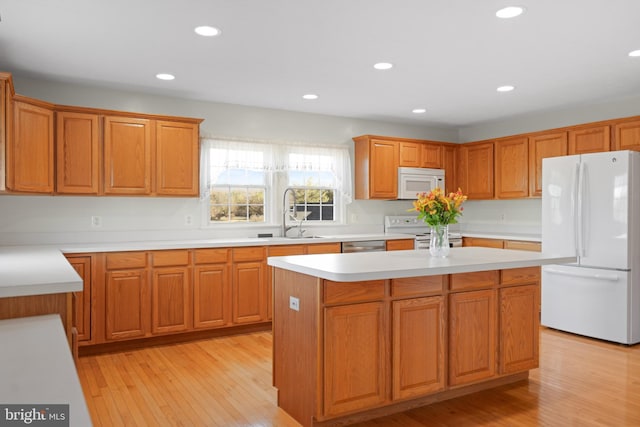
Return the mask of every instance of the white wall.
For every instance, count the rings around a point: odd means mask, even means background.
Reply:
[[[510,232],[514,233],[537,234],[541,234],[541,198],[535,199],[497,200],[465,201],[463,215],[460,220],[460,229],[463,231],[479,231]]]

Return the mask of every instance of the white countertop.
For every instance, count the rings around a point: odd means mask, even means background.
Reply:
[[[345,282],[422,276],[427,275],[449,274],[535,266],[547,264],[561,264],[575,262],[576,258],[535,252],[475,247],[465,247],[461,248],[452,248],[448,258],[432,258],[427,250],[414,250],[342,254],[331,254],[273,257],[268,258],[268,265],[330,280]]]
[[[61,293],[83,290],[83,282],[75,270],[67,261],[59,249],[46,247],[0,247],[0,297],[9,297]]]
[[[4,320],[0,321],[0,340],[3,344],[0,354],[0,401],[3,405],[10,404],[19,404],[24,406],[26,411],[31,405],[54,404],[69,404],[69,426],[91,426],[92,423],[61,321],[59,315],[47,315]],[[34,421],[33,425],[40,424]]]

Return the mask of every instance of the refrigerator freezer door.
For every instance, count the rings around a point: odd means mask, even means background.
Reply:
[[[551,265],[542,267],[542,279],[541,324],[552,328],[587,336],[631,345],[638,338],[632,336],[631,325],[631,317],[629,312],[630,272],[597,269],[568,266]]]
[[[628,151],[619,151],[581,155],[583,172],[583,179],[581,183],[583,207],[579,223],[580,233],[578,240],[580,247],[578,252],[580,265],[601,268],[621,269],[626,270],[631,268],[629,256],[629,176],[630,155]]]
[[[542,196],[542,252],[564,256],[576,256],[577,206],[577,191],[580,156],[575,155],[543,159]]]

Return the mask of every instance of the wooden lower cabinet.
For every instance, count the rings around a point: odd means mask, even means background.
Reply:
[[[449,295],[449,384],[453,386],[474,382],[492,377],[496,374],[496,337],[497,331],[496,290],[492,289],[462,292]]]
[[[325,308],[324,318],[324,416],[331,416],[354,411],[378,405],[386,400],[388,384],[388,356],[387,328],[388,322],[386,318],[383,301]]]
[[[73,314],[72,325],[76,328],[78,341],[82,342],[91,340],[91,305],[92,289],[91,285],[92,281],[91,266],[91,256],[67,256],[69,262],[83,280],[83,291],[73,292],[72,302],[73,306]]]
[[[482,238],[472,237],[463,237],[463,246],[465,247],[470,246],[503,249],[504,245],[504,241],[501,239]]]
[[[181,332],[190,329],[192,325],[192,305],[190,271],[189,267],[163,267],[153,269],[151,296],[151,332],[154,334],[159,334],[171,332]]]
[[[267,301],[268,295],[266,283],[267,280],[266,275],[267,266],[265,261],[266,257],[266,252],[264,247],[249,247],[245,248],[236,248],[232,250],[233,263],[232,266],[232,315],[233,323],[240,324],[264,321],[267,317]]]
[[[196,266],[194,273],[194,313],[193,320],[195,329],[218,327],[222,327],[231,323],[231,286],[230,282],[229,265],[224,264],[216,264]]]
[[[500,344],[499,359],[500,373],[505,374],[537,368],[539,356],[539,341],[538,337],[539,323],[539,295],[540,289],[537,283],[523,286],[516,286],[500,289]]]
[[[398,240],[386,240],[386,251],[403,250],[413,250],[415,247],[415,239],[402,239]]]
[[[132,270],[123,270],[107,271],[105,281],[105,337],[106,341],[123,339],[140,338],[147,336],[150,332],[150,295],[148,279],[148,271],[144,269],[136,269]]]
[[[396,400],[420,396],[445,389],[445,318],[444,301],[442,296],[392,301],[392,399]]]

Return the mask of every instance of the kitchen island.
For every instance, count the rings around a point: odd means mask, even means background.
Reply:
[[[538,367],[540,265],[573,262],[576,258],[522,251],[469,247],[452,249],[448,258],[431,258],[427,250],[365,253],[270,257],[267,263],[273,267],[273,339],[274,343],[273,380],[278,392],[278,405],[304,426],[343,425],[388,414],[528,378],[528,370]]]

